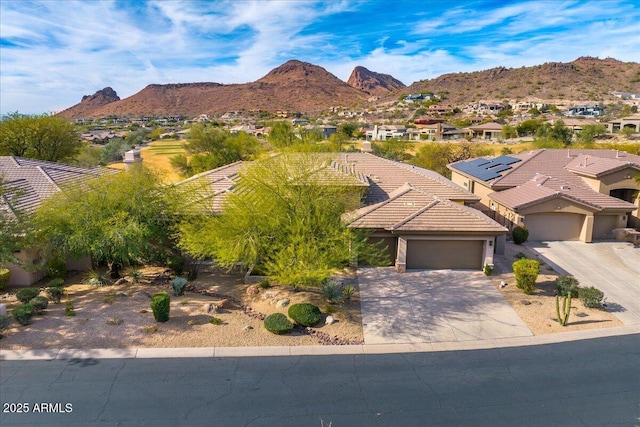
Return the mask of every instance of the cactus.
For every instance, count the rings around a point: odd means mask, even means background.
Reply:
[[[556,297],[556,312],[558,321],[561,326],[566,326],[567,324],[571,308],[571,294],[569,291],[568,295],[563,297],[562,304],[562,314],[561,316],[560,303],[560,297],[558,294]]]

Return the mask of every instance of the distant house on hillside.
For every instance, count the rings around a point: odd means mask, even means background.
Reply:
[[[467,129],[470,131],[473,138],[482,139],[497,139],[502,137],[502,124],[491,122],[475,126],[471,126]]]
[[[633,129],[634,133],[640,133],[640,114],[635,115],[609,121],[606,125],[610,133],[611,132],[618,132],[626,128]]]
[[[407,131],[406,127],[402,125],[375,125],[373,129],[367,129],[365,132],[365,136],[367,140],[385,140],[395,138],[402,139],[406,137]]]

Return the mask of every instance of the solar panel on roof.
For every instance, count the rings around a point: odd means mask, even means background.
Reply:
[[[506,170],[511,169],[511,166],[502,164],[497,164],[499,165],[491,166],[491,167],[486,170],[489,170],[498,173]]]
[[[505,155],[500,155],[502,156],[497,157],[492,161],[495,163],[499,163],[503,164],[508,165],[515,163],[520,162],[520,159],[513,157]]]
[[[496,158],[489,160],[483,158],[479,158],[456,164],[456,168],[483,181],[487,181],[501,176],[500,172],[501,172],[511,169],[510,165],[520,161],[519,159],[509,156],[503,155]]]

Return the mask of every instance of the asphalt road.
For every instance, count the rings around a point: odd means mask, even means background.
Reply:
[[[0,361],[1,425],[74,426],[276,426],[510,426],[634,426],[640,424],[640,334],[552,344],[483,350],[373,355],[356,355],[272,357],[141,359],[87,359],[40,361]],[[14,413],[21,407],[29,413]],[[59,413],[42,412],[43,408]]]

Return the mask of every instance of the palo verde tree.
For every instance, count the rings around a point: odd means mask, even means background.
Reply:
[[[411,161],[411,163],[424,168],[432,170],[444,176],[451,177],[451,172],[446,166],[451,163],[476,157],[486,156],[492,154],[491,150],[478,144],[471,143],[466,141],[458,143],[437,143],[433,142],[423,144]]]
[[[195,258],[212,257],[220,265],[230,269],[240,264],[248,274],[257,269],[279,282],[297,286],[318,285],[338,268],[346,266],[355,254],[375,260],[376,250],[367,245],[365,239],[358,231],[348,228],[341,219],[344,213],[358,207],[361,191],[326,171],[328,156],[316,153],[287,153],[255,163],[242,172],[237,187],[224,201],[222,214],[215,216],[197,216],[184,221],[179,227],[178,245]]]
[[[77,257],[91,254],[94,263],[106,263],[109,267],[112,279],[119,277],[119,269],[135,261],[142,260],[156,251],[160,245],[167,242],[170,226],[169,222],[171,217],[167,215],[167,200],[158,178],[140,164],[120,173],[104,175],[75,186],[65,188],[45,201],[36,212],[35,218],[40,241],[49,243],[52,253],[67,253]]]
[[[55,162],[68,161],[77,155],[84,144],[77,133],[73,124],[58,116],[48,115],[25,115],[15,112],[2,117],[0,121],[0,155],[7,155],[30,158]]]
[[[192,127],[188,137],[188,141],[184,145],[187,155],[179,155],[172,157],[170,161],[173,167],[179,170],[182,175],[189,176],[209,170],[241,160],[251,160],[261,151],[261,146],[253,136],[243,132],[232,134],[228,131],[202,124],[197,124]]]

